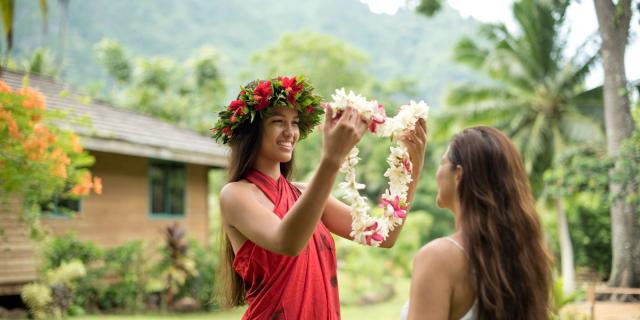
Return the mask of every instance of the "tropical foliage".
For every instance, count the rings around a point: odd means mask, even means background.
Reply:
[[[446,108],[438,108],[432,116],[425,165],[407,225],[393,250],[372,250],[338,238],[341,298],[345,304],[368,304],[388,300],[394,293],[395,279],[409,276],[412,257],[422,244],[453,232],[453,216],[436,207],[435,167],[453,134],[462,128],[481,123],[501,128],[514,140],[521,152],[545,222],[550,246],[562,262],[575,259],[575,269],[593,271],[604,281],[612,270],[612,218],[607,214],[616,200],[640,206],[636,177],[640,175],[640,135],[637,128],[613,158],[606,154],[602,87],[587,88],[584,80],[599,63],[600,39],[593,36],[567,55],[567,9],[572,1],[514,1],[515,29],[502,24],[481,24],[475,37],[468,32],[478,25],[461,19],[440,0],[421,0],[416,10],[435,19],[421,19],[406,10],[392,17],[364,15],[357,2],[332,1],[295,3],[285,17],[276,6],[265,6],[257,0],[227,3],[208,17],[201,14],[214,5],[201,0],[188,7],[166,2],[161,10],[149,10],[146,3],[76,2],[75,10],[87,13],[70,21],[69,65],[60,64],[60,50],[34,50],[33,41],[21,44],[19,34],[32,39],[40,30],[16,33],[16,28],[29,29],[34,22],[48,19],[47,5],[1,0],[5,29],[5,55],[2,65],[44,74],[61,76],[111,103],[206,133],[216,120],[216,112],[237,93],[238,83],[280,76],[303,75],[326,100],[340,86],[380,100],[391,115],[398,104],[416,96],[437,106],[439,93],[455,79],[464,81],[450,87],[445,98]],[[73,257],[63,252],[73,252],[87,266],[87,274],[74,285],[73,302],[66,312],[122,310],[152,310],[183,297],[195,297],[203,308],[216,308],[209,301],[216,255],[204,248],[174,238],[160,265],[149,266],[141,242],[105,251],[75,241],[48,243],[59,252],[50,257],[47,269],[55,269]],[[77,137],[52,125],[58,114],[46,110],[39,94],[25,88],[17,92],[0,85],[0,194],[22,194],[36,204],[58,194],[72,197],[100,190],[100,181],[88,175],[91,157],[77,145]],[[357,179],[367,184],[366,194],[373,202],[385,187],[384,171],[389,142],[365,136],[360,146],[363,170]],[[314,132],[297,146],[295,178],[306,181],[316,166],[322,137]],[[556,308],[567,302],[566,286],[572,283],[573,275],[562,274],[553,285]],[[105,30],[97,21],[103,16],[115,22],[112,35],[120,40],[102,39]],[[300,31],[301,20],[313,21],[313,28]],[[210,179],[213,186],[225,180],[221,174]],[[140,23],[142,11],[154,23]],[[625,192],[610,192],[612,181]],[[320,7],[325,14],[319,16],[307,15]],[[472,69],[467,72],[453,65],[454,61]],[[91,45],[101,70],[91,60]],[[129,33],[128,23],[135,23],[137,32]],[[205,42],[216,46],[195,50]],[[247,29],[246,16],[256,21]],[[617,9],[629,1],[618,1]],[[453,48],[453,62],[447,57]]]
[[[479,35],[482,41],[465,38],[458,43],[454,52],[456,60],[487,75],[492,81],[480,84],[470,83],[459,84],[450,91],[447,97],[448,104],[456,108],[450,110],[449,115],[467,124],[480,123],[489,123],[505,131],[517,144],[526,164],[534,190],[538,193],[542,190],[542,175],[552,164],[556,156],[568,145],[578,142],[598,143],[603,136],[601,88],[586,89],[584,81],[597,60],[597,52],[589,39],[574,54],[567,56],[563,53],[567,35],[562,33],[569,1],[553,6],[550,2],[530,1],[526,0],[514,3],[513,10],[514,16],[521,30],[517,33],[511,31],[503,24],[486,24],[481,26]]]
[[[191,58],[184,63],[179,62],[172,58],[166,57],[153,57],[134,60],[127,51],[118,41],[111,39],[104,39],[95,46],[98,61],[108,73],[115,86],[105,98],[115,105],[127,108],[205,133],[213,125],[215,118],[214,110],[220,105],[225,89],[219,66],[221,56],[216,50],[210,47],[203,47]]]
[[[33,222],[38,220],[41,205],[46,208],[53,198],[76,198],[87,195],[93,190],[97,194],[101,193],[102,187],[101,178],[92,177],[89,167],[93,164],[93,157],[81,146],[79,137],[72,132],[53,125],[53,121],[62,117],[61,113],[47,110],[45,99],[41,93],[29,87],[27,78],[22,88],[15,90],[0,80],[0,197],[4,200],[11,196],[19,196],[29,207],[25,212],[23,218]]]

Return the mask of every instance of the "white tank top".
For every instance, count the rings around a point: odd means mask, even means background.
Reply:
[[[467,311],[465,315],[458,320],[476,320],[477,316],[478,300],[476,299],[473,304],[471,308]],[[409,306],[409,300],[404,305],[401,310],[400,319],[403,320],[407,320],[408,316]],[[451,242],[460,249],[468,256],[466,251],[456,240],[451,237],[446,237],[445,239]]]

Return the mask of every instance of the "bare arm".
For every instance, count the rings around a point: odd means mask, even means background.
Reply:
[[[341,162],[348,152],[360,139],[366,130],[368,124],[362,120],[352,108],[347,109],[334,125],[331,120],[334,113],[328,107],[323,132],[323,150],[320,164],[307,189],[293,206],[285,217],[281,220],[261,204],[257,200],[249,188],[240,184],[229,184],[222,189],[220,196],[220,203],[223,219],[227,225],[236,229],[245,237],[260,246],[274,252],[286,255],[296,255],[305,247],[322,215]]]

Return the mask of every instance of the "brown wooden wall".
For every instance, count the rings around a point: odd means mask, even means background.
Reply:
[[[37,278],[37,263],[35,245],[29,238],[29,230],[26,224],[20,221],[19,212],[23,209],[22,201],[14,197],[0,202],[0,244],[0,295],[15,294],[19,293],[21,288],[24,283],[31,282]]]
[[[150,161],[145,158],[98,152],[91,152],[97,160],[91,170],[94,175],[102,178],[103,190],[101,195],[92,194],[82,200],[80,213],[73,219],[63,218],[43,218],[43,225],[49,228],[56,236],[70,231],[75,233],[79,239],[91,241],[102,247],[112,247],[133,240],[144,240],[153,243],[163,243],[163,229],[176,221],[187,230],[187,236],[195,239],[204,245],[208,236],[208,170],[205,166],[186,164],[187,180],[185,215],[181,218],[168,219],[151,217],[149,213],[148,166]]]
[[[92,194],[82,199],[80,213],[74,218],[44,216],[41,220],[43,226],[55,235],[60,235],[70,232],[75,234],[79,240],[90,241],[101,247],[112,247],[134,240],[143,240],[148,243],[162,245],[164,228],[176,222],[187,230],[187,237],[195,239],[203,245],[207,244],[209,226],[208,203],[208,168],[201,165],[186,164],[187,181],[185,213],[183,217],[170,219],[151,217],[149,213],[148,170],[149,160],[145,158],[98,152],[91,152],[97,160],[91,170],[94,175],[102,178],[103,190],[101,195]],[[35,256],[34,245],[29,238],[27,227],[18,220],[18,213],[21,208],[19,200],[13,199],[11,203],[0,205],[0,229],[4,230],[5,236],[0,235],[0,295],[19,293],[22,284],[35,280],[39,260]]]

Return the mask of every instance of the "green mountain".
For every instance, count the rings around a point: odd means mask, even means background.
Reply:
[[[400,77],[416,79],[418,89],[417,99],[423,99],[435,105],[447,86],[453,82],[477,78],[468,71],[452,62],[452,48],[460,36],[473,34],[478,23],[473,20],[461,18],[454,10],[447,8],[430,20],[409,10],[403,10],[392,16],[371,13],[366,5],[356,0],[313,0],[305,1],[287,0],[271,1],[247,0],[243,1],[197,0],[178,1],[160,0],[95,0],[89,1],[71,0],[67,19],[63,79],[80,86],[105,80],[105,74],[95,61],[93,45],[105,37],[118,39],[135,56],[163,55],[182,60],[190,56],[197,48],[207,45],[215,47],[225,58],[222,68],[228,87],[234,89],[244,80],[238,75],[248,67],[251,55],[274,44],[283,33],[307,30],[329,34],[348,43],[369,56],[368,72],[377,79],[385,80]],[[37,1],[19,1],[16,6],[15,55],[25,55],[43,44],[59,51],[60,12],[57,1],[49,1],[48,34],[43,36],[43,22],[39,12]]]

